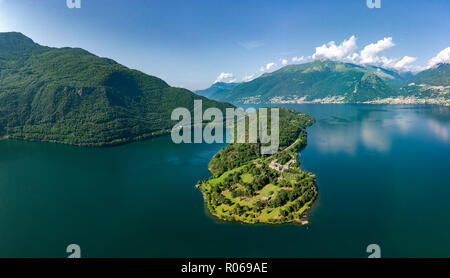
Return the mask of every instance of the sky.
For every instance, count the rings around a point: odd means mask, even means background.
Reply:
[[[161,78],[173,86],[184,87],[192,90],[207,88],[215,81],[238,82],[250,80],[266,72],[271,72],[287,64],[308,62],[317,59],[325,58],[361,64],[372,64],[403,71],[419,71],[440,62],[450,62],[450,0],[380,0],[381,8],[368,8],[366,0],[220,0],[81,0],[81,8],[69,9],[65,0],[0,0],[0,32],[18,31],[40,44],[55,47],[81,47],[99,56],[111,58],[124,65]]]

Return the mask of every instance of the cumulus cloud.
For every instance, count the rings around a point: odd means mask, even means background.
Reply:
[[[265,69],[266,70],[268,71],[269,70],[273,68],[273,66],[274,68],[276,64],[273,62],[269,62],[271,63],[266,64]]]
[[[344,40],[340,45],[336,45],[335,41],[331,41],[327,44],[317,47],[315,52],[312,56],[313,60],[317,58],[322,57],[330,59],[335,59],[340,60],[342,59],[351,53],[356,49],[356,38],[355,36],[351,36],[348,40]]]
[[[220,74],[214,82],[215,83],[220,82],[231,83],[236,81],[233,74],[231,73],[220,73]]]
[[[400,58],[383,56],[381,53],[395,46],[392,37],[386,37],[376,42],[365,45],[362,49],[357,51],[356,36],[352,35],[350,38],[346,39],[341,43],[337,45],[335,41],[331,41],[315,48],[315,53],[310,56],[296,56],[291,58],[291,63],[302,63],[316,59],[324,58],[362,65],[371,65],[378,66],[399,71],[419,71],[427,68],[423,66],[415,65],[417,58],[409,56],[404,56]],[[429,60],[428,67],[430,67],[438,63],[450,63],[450,47],[447,47],[436,56]],[[253,75],[245,76],[243,80],[251,80],[263,73],[278,66],[272,62],[260,67],[259,71]],[[284,59],[280,59],[282,66],[289,64],[289,60]]]
[[[253,74],[244,76],[242,79],[242,82],[247,82],[252,80],[259,76],[265,72],[270,71],[268,70],[274,69],[277,65],[277,64],[273,62],[270,62],[265,65],[266,66],[261,66],[257,72]],[[288,63],[289,62],[285,59],[282,59],[281,62],[284,65]]]
[[[270,62],[265,65],[266,66],[261,66],[257,72],[253,74],[244,76],[242,79],[243,82],[247,82],[252,80],[264,73],[273,69],[277,66],[277,64],[273,62]],[[285,65],[289,62],[285,59],[280,59],[282,64]]]
[[[292,58],[292,62],[296,63],[305,61],[306,60],[304,56],[300,56],[302,57],[294,57]]]
[[[401,70],[405,70],[412,69],[413,67],[411,64],[415,62],[417,60],[415,57],[405,56],[403,58],[395,63],[394,68]]]
[[[405,56],[401,59],[395,58],[390,58],[380,55],[382,52],[395,46],[392,37],[386,37],[374,43],[371,43],[365,46],[361,51],[357,52],[356,37],[352,35],[349,39],[345,40],[342,44],[338,45],[333,41],[316,48],[316,51],[311,58],[316,59],[322,57],[334,60],[364,65],[373,65],[393,69],[400,71],[418,71],[424,68],[412,64],[416,61],[416,57]]]
[[[370,44],[364,47],[364,48],[360,53],[360,63],[365,64],[378,64],[381,62],[388,62],[388,59],[385,57],[379,57],[378,54],[383,51],[392,47],[396,45],[392,42],[392,37],[388,37],[378,41],[378,42]]]
[[[242,82],[248,82],[253,80],[256,76],[256,74],[252,74],[250,75],[244,76],[244,79],[243,77]]]
[[[351,53],[353,54],[349,55],[343,59],[344,62],[357,63],[359,62],[360,56],[358,53]]]
[[[438,55],[432,58],[428,61],[428,67],[431,67],[439,63],[450,63],[450,47],[448,47],[446,48],[437,54]]]

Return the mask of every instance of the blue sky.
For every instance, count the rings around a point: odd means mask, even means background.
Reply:
[[[264,72],[275,70],[287,63],[293,63],[293,56],[296,64],[316,58],[326,58],[363,63],[371,63],[404,70],[419,70],[431,64],[430,59],[435,62],[447,61],[450,49],[450,0],[381,0],[381,9],[368,9],[365,0],[283,0],[224,0],[220,1],[212,0],[140,0],[81,0],[82,9],[68,9],[65,0],[0,0],[0,31],[20,31],[42,45],[81,47],[97,55],[111,58],[127,66],[164,79],[171,85],[195,89],[206,88],[221,76],[224,81],[241,81],[245,78],[255,77]]]

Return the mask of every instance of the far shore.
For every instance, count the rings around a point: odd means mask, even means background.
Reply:
[[[382,104],[405,105],[410,104],[425,105],[423,104],[431,105],[450,106],[450,99],[437,99],[431,98],[427,99],[423,99],[411,97],[404,98],[387,98],[370,101],[360,102],[346,102],[340,99],[333,98],[327,99],[328,98],[323,99],[305,100],[304,98],[288,100],[273,99],[268,102],[248,101],[243,101],[242,104],[269,104],[273,105],[280,104]]]

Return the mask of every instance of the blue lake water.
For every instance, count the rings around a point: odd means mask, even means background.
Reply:
[[[66,246],[73,243],[80,245],[82,257],[367,257],[366,246],[375,243],[380,245],[382,257],[450,257],[450,251],[450,108],[436,106],[404,105],[284,105],[313,115],[317,121],[308,131],[308,145],[300,157],[303,168],[317,175],[319,198],[310,213],[310,224],[306,226],[290,225],[249,225],[218,222],[206,213],[201,193],[193,187],[197,180],[209,177],[207,163],[224,144],[173,144],[169,136],[112,148],[84,148],[46,143],[0,140],[0,257],[67,257]]]

